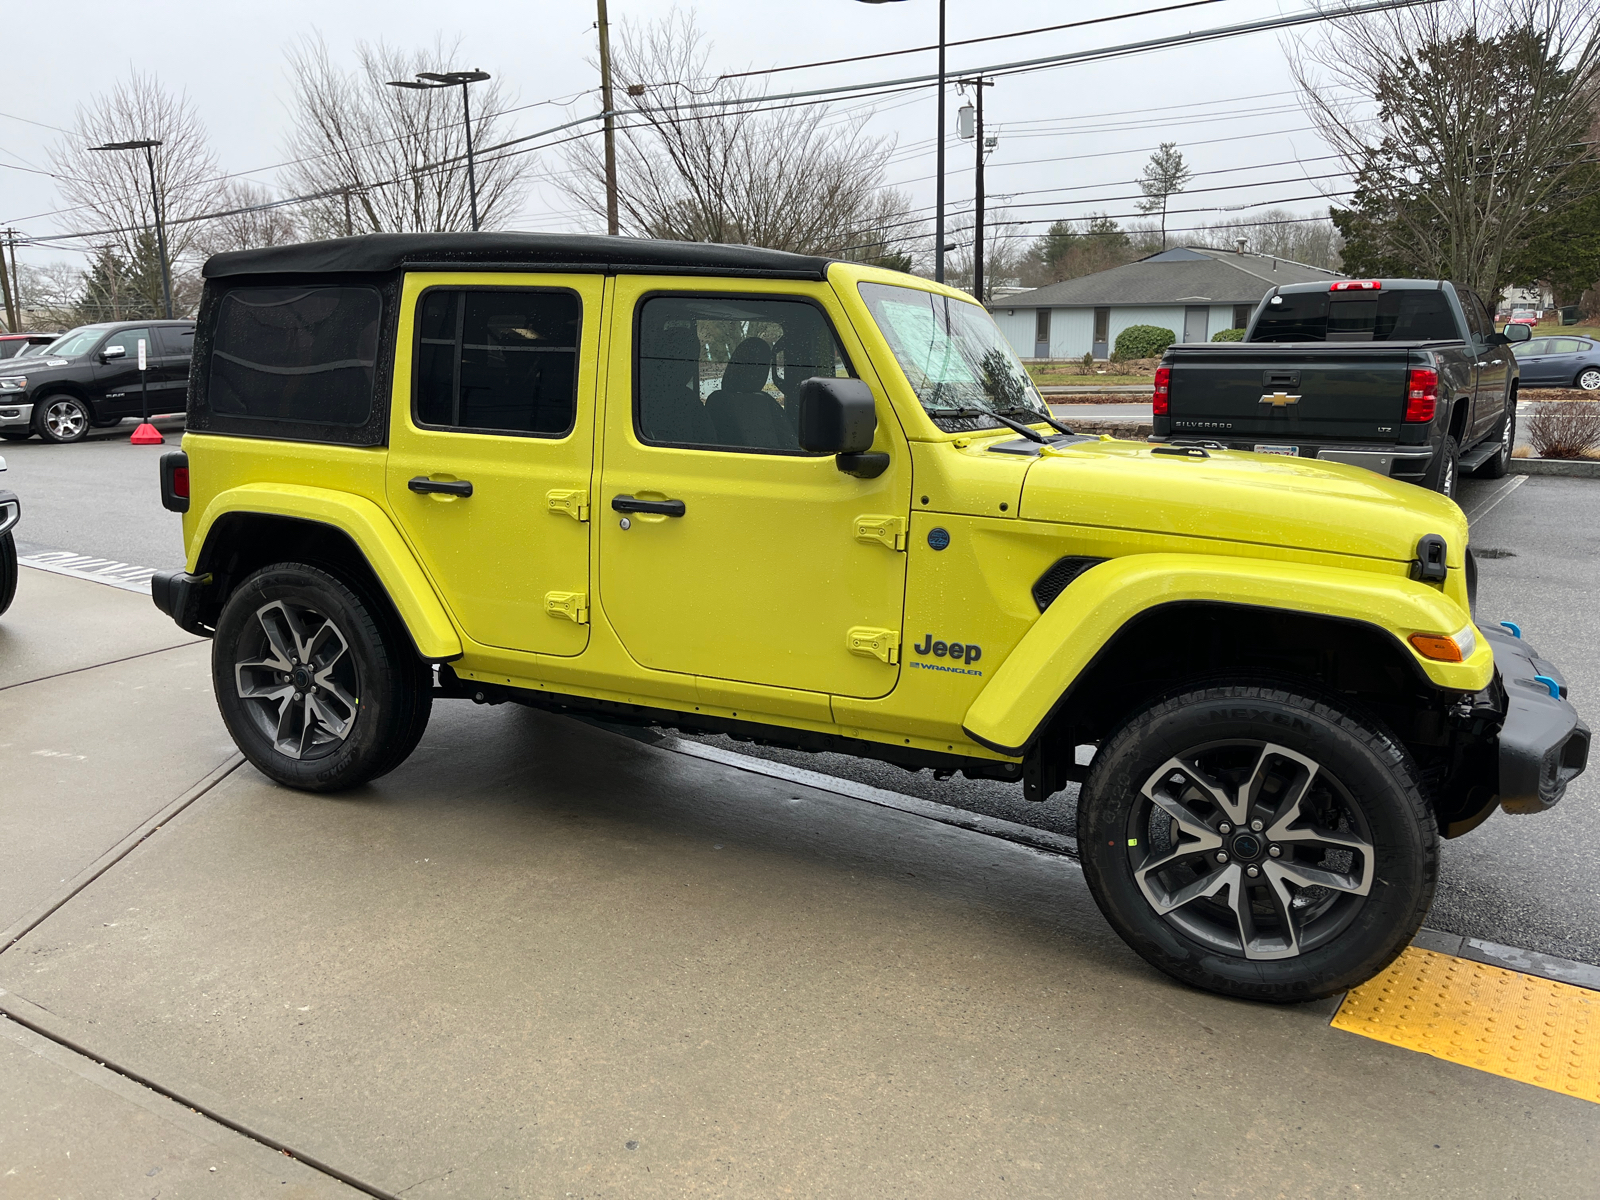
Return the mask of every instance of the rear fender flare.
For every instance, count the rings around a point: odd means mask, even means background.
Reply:
[[[449,661],[464,653],[461,638],[419,564],[389,517],[373,501],[350,493],[300,485],[277,484],[269,486],[245,485],[217,493],[202,514],[191,541],[190,573],[197,571],[212,530],[220,519],[231,514],[263,514],[332,526],[348,536],[365,559],[411,635],[420,656],[428,661]]]
[[[1020,755],[1036,737],[1074,682],[1130,620],[1156,607],[1187,601],[1275,609],[1367,624],[1394,638],[1433,686],[1472,693],[1488,685],[1493,676],[1493,655],[1482,636],[1467,662],[1452,664],[1423,659],[1406,640],[1413,633],[1453,634],[1469,622],[1470,616],[1442,592],[1402,575],[1232,557],[1177,554],[1143,554],[1114,559],[1086,571],[1057,598],[1018,643],[972,703],[963,720],[963,731],[978,743],[1003,754]]]

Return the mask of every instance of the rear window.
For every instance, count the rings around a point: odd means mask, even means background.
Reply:
[[[319,426],[362,426],[372,415],[382,303],[378,289],[354,284],[235,287],[221,297],[213,326],[206,402],[213,416]]]
[[[1377,293],[1331,293],[1324,291],[1279,294],[1263,306],[1250,340],[1256,342],[1391,341],[1457,340],[1461,337],[1444,292],[1433,290],[1394,290]]]

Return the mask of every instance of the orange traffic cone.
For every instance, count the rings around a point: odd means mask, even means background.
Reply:
[[[153,425],[146,421],[139,424],[132,433],[130,440],[131,444],[138,445],[147,445],[164,444],[164,439],[161,433]]]

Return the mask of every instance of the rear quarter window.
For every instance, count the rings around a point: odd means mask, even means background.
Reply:
[[[197,328],[195,356],[203,366],[190,404],[191,429],[299,441],[325,441],[362,445],[382,444],[386,431],[386,402],[393,339],[385,318],[393,309],[392,285],[370,282],[272,282],[234,284],[208,291]]]

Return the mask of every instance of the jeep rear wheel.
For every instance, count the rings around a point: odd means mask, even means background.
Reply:
[[[1309,1000],[1346,990],[1378,974],[1412,940],[1432,901],[1438,865],[1438,833],[1407,754],[1389,735],[1328,700],[1258,685],[1214,686],[1164,700],[1132,718],[1103,745],[1080,795],[1079,839],[1086,879],[1103,913],[1129,945],[1154,966],[1183,981],[1222,994],[1281,1002]]]
[[[285,785],[310,791],[333,791],[353,787],[390,771],[407,757],[425,730],[431,707],[431,671],[416,656],[404,632],[388,614],[330,574],[305,564],[279,563],[252,574],[231,594],[218,620],[213,646],[213,680],[220,711],[238,747],[262,773]]]

